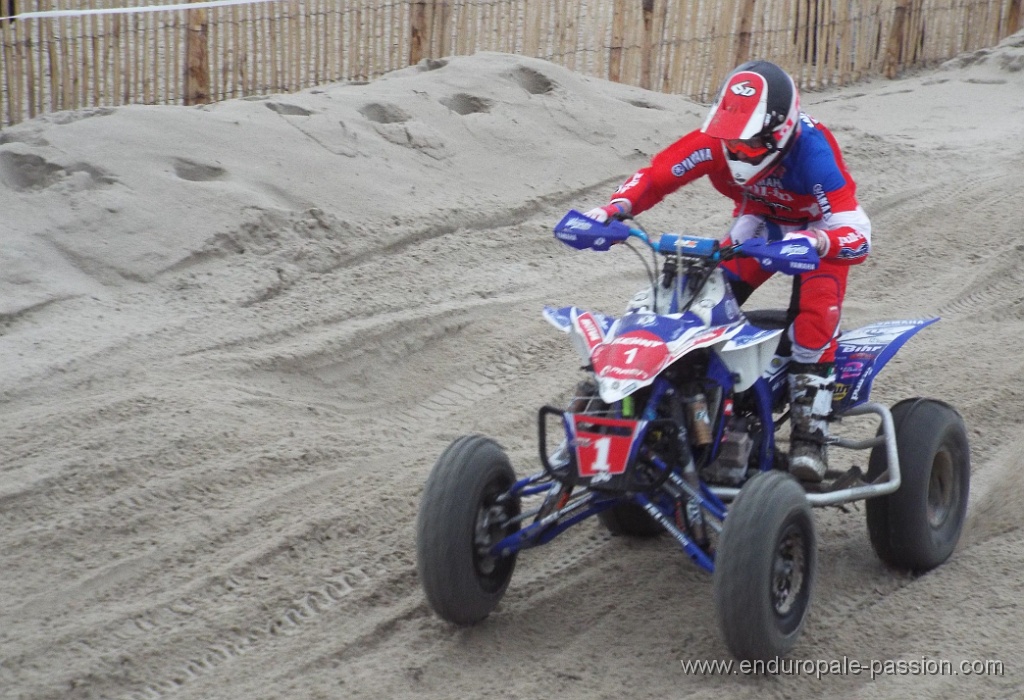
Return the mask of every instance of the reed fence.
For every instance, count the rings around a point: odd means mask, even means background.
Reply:
[[[0,0],[0,127],[48,112],[134,103],[187,105],[260,94],[289,92],[333,81],[365,81],[426,59],[492,50],[543,58],[588,75],[708,101],[730,69],[750,57],[768,58],[790,70],[804,90],[845,84],[874,75],[895,76],[907,68],[932,65],[965,51],[993,45],[1022,27],[1021,0],[219,0],[170,4],[152,0]]]

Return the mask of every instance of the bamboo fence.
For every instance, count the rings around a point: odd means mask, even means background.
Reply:
[[[0,127],[50,112],[127,104],[195,104],[253,95],[288,92],[334,81],[365,81],[426,59],[493,51],[539,57],[588,75],[708,101],[731,68],[750,57],[768,58],[789,69],[804,90],[846,84],[873,75],[895,76],[907,68],[933,65],[962,52],[993,45],[1022,27],[1021,0],[222,0],[215,2],[140,0],[0,0]]]

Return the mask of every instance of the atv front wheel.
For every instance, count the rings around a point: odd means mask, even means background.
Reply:
[[[794,646],[805,624],[816,576],[816,538],[811,508],[804,491],[794,478],[780,471],[758,473],[747,481],[728,510],[720,537],[713,576],[713,595],[720,626],[729,650],[738,660],[766,660],[782,656]]]
[[[901,478],[901,487],[890,495],[867,499],[865,507],[870,542],[880,559],[894,568],[919,572],[927,571],[941,564],[950,556],[958,541],[965,517],[970,483],[970,455],[965,425],[960,415],[947,404],[932,399],[909,399],[897,403],[891,410],[895,427]],[[870,482],[886,472],[888,462],[884,445],[872,448],[867,476]]]
[[[495,609],[504,594],[514,569],[516,554],[498,558],[489,552],[493,545],[518,530],[518,523],[512,521],[521,511],[518,497],[504,496],[515,481],[515,474],[503,449],[494,441],[479,435],[470,435],[455,440],[439,457],[424,487],[417,523],[417,551],[419,576],[429,605],[441,618],[459,625],[471,625],[483,620]]]

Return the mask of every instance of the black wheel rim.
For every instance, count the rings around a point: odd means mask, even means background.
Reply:
[[[808,598],[809,586],[809,568],[811,560],[811,542],[806,529],[799,520],[788,523],[778,541],[773,559],[770,596],[772,607],[780,628],[785,634],[797,628],[802,620]]]
[[[510,521],[518,514],[519,509],[515,499],[509,498],[501,499],[509,485],[493,481],[486,490],[478,509],[474,525],[473,542],[473,564],[484,590],[493,591],[500,589],[509,577],[514,563],[515,556],[500,557],[492,555],[490,551],[494,545],[517,529]]]
[[[929,525],[934,529],[941,527],[955,509],[959,500],[959,482],[957,478],[956,469],[952,455],[946,450],[942,450],[935,455],[929,480],[927,499],[927,517]]]

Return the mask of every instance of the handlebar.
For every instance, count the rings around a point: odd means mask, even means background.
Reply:
[[[742,242],[723,246],[718,239],[666,232],[654,240],[641,228],[612,218],[603,224],[571,209],[554,228],[556,238],[573,248],[580,250],[608,251],[612,245],[636,238],[654,251],[663,255],[707,261],[716,264],[740,256],[755,259],[764,269],[794,275],[816,269],[820,261],[816,250],[810,243],[796,240],[769,241],[759,238],[752,238]]]

